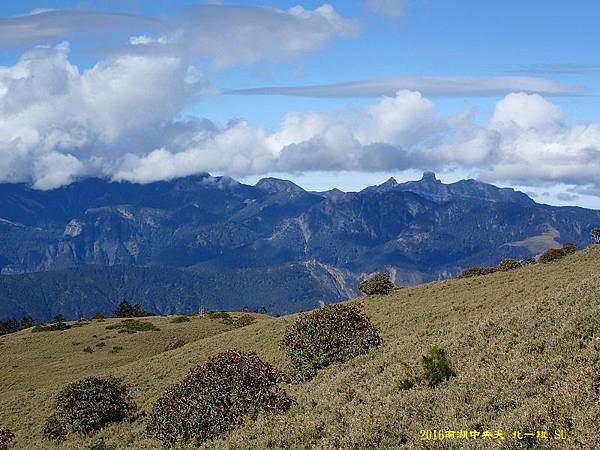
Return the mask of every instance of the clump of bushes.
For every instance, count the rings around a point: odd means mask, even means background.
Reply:
[[[386,272],[380,272],[369,278],[363,281],[359,285],[359,290],[368,295],[386,295],[390,293],[395,287],[393,283],[390,278],[390,274]]]
[[[445,349],[439,347],[433,346],[426,355],[422,355],[421,363],[424,370],[422,377],[424,379],[428,382],[430,386],[434,387],[456,375],[452,368]]]
[[[422,372],[418,375],[400,380],[396,385],[396,389],[401,390],[410,390],[416,383],[425,382],[431,387],[435,387],[456,375],[451,366],[446,350],[437,346],[433,346],[427,353],[421,357]]]
[[[209,311],[208,313],[207,311],[207,316],[211,319],[221,319],[224,321],[231,321],[233,320],[230,314],[226,312],[220,311]]]
[[[164,350],[165,351],[171,351],[181,347],[185,345],[187,343],[183,340],[179,339],[167,344],[167,345]]]
[[[59,393],[55,401],[55,412],[47,421],[43,431],[45,437],[51,440],[59,440],[71,432],[86,434],[97,431],[110,423],[119,422],[133,417],[136,408],[127,392],[128,388],[126,384],[114,377],[103,378],[95,377],[90,377],[71,384]]]
[[[478,266],[473,266],[466,269],[460,274],[459,274],[458,278],[467,278],[485,275],[492,273],[493,273],[497,270],[494,268],[485,268]]]
[[[290,373],[293,379],[300,382],[308,380],[314,377],[318,370],[335,363],[343,363],[359,355],[367,353],[371,348],[381,346],[382,340],[377,329],[355,304],[338,304],[336,305],[327,305],[310,313],[300,315],[294,324],[288,328],[282,342],[291,361]]]
[[[10,444],[13,440],[15,436],[14,437],[14,433],[10,430],[6,428],[1,428],[0,426],[0,450],[8,450]]]
[[[118,318],[125,318],[138,317],[149,316],[153,314],[142,310],[141,306],[138,304],[131,305],[125,300],[118,304],[113,313],[113,317]]]
[[[33,327],[31,331],[34,332],[40,332],[59,331],[63,331],[71,328],[72,327],[64,322],[57,322],[55,323],[51,323],[47,325],[37,325]]]
[[[544,252],[539,258],[539,262],[544,264],[552,262],[560,259],[564,257],[567,253],[561,248],[562,249],[550,249]]]
[[[189,322],[190,320],[191,319],[187,316],[181,315],[179,316],[174,317],[169,321],[172,323],[178,323]]]
[[[591,229],[590,235],[591,239],[594,244],[600,244],[600,228],[598,227],[594,228]]]
[[[566,254],[574,254],[576,253],[578,249],[576,244],[572,242],[567,242],[563,244],[562,249],[565,253]]]
[[[501,271],[507,271],[517,269],[522,267],[521,263],[520,262],[516,260],[511,258],[507,258],[502,261],[496,268],[496,270]]]
[[[537,263],[536,262],[535,258],[529,255],[524,255],[520,262],[522,266],[529,265]]]
[[[139,331],[160,331],[160,329],[153,324],[149,322],[145,322],[133,319],[124,319],[120,323],[106,326],[106,330],[113,330],[118,329],[120,333],[135,333]]]
[[[254,317],[249,314],[244,314],[241,316],[233,322],[233,324],[236,328],[240,328],[251,324],[256,320],[255,317]]]
[[[84,350],[81,351],[88,353],[94,353],[94,351],[92,347],[88,346],[82,349]]]
[[[169,445],[180,440],[198,445],[207,440],[222,436],[241,424],[248,417],[254,417],[260,412],[276,413],[285,411],[293,404],[293,399],[282,390],[279,385],[290,381],[286,375],[264,362],[254,353],[243,353],[236,350],[230,350],[213,357],[205,364],[197,367],[181,382],[167,390],[155,405],[148,418],[147,430],[150,435]]]

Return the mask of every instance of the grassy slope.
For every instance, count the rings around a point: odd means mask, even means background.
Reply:
[[[600,448],[600,401],[600,246],[552,264],[535,266],[471,279],[440,282],[399,290],[387,297],[372,297],[359,300],[367,314],[381,330],[385,345],[346,364],[325,369],[311,382],[288,387],[299,403],[286,414],[276,417],[260,417],[230,434],[226,440],[205,443],[205,448],[223,449],[302,448],[385,448],[492,448],[492,444],[472,441],[419,442],[419,429],[502,429],[506,432],[567,428],[568,441],[520,443],[508,439],[502,448]],[[104,327],[95,324],[57,334],[41,333],[35,337],[27,331],[1,339],[0,359],[8,362],[9,374],[1,373],[0,422],[16,430],[19,449],[44,449],[52,447],[40,439],[41,424],[50,411],[52,395],[65,383],[91,373],[110,373],[123,377],[142,394],[135,401],[147,410],[166,386],[181,379],[189,369],[217,352],[231,348],[257,351],[263,358],[284,370],[287,361],[277,344],[294,315],[276,319],[266,319],[249,326],[217,334],[199,319],[195,332],[187,330],[197,322],[165,325],[166,319],[157,318],[161,332],[145,332],[107,340],[130,339],[130,356],[116,363],[107,349],[90,355],[80,352],[88,343],[94,327],[100,332]],[[419,358],[433,344],[447,348],[458,376],[436,389],[420,385],[408,391],[397,391],[394,384],[419,366]],[[142,439],[143,422],[113,426],[100,433],[120,448],[157,449],[158,442]],[[163,353],[167,331],[197,336],[196,340],[174,351]],[[72,438],[58,448],[67,449],[81,448],[83,440]]]

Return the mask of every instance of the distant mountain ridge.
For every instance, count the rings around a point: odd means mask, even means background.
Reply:
[[[356,282],[367,274],[382,270],[391,271],[397,284],[411,284],[448,277],[473,264],[492,265],[507,257],[520,257],[571,241],[586,247],[590,229],[600,224],[600,211],[537,204],[524,193],[468,179],[445,185],[428,171],[421,180],[398,183],[393,179],[357,192],[345,192],[335,189],[325,192],[309,192],[287,180],[264,178],[252,187],[227,177],[215,177],[205,174],[147,184],[88,179],[50,191],[36,191],[23,184],[0,184],[0,272],[7,276],[37,272],[65,271],[89,277],[86,266],[98,266],[97,277],[105,267],[120,266],[154,268],[179,279],[181,270],[192,270],[198,279],[209,279],[216,272],[224,273],[219,285],[223,296],[214,302],[214,308],[231,309],[239,304],[239,298],[252,298],[258,280],[267,279],[283,288],[270,296],[269,289],[259,290],[264,302],[274,311],[291,312],[357,294]],[[0,301],[4,304],[30,304],[19,300],[36,275],[0,279]],[[155,285],[161,297],[154,303],[157,311],[175,312],[176,299],[161,290],[162,277],[146,277],[149,288]],[[109,305],[120,294],[120,283],[104,283],[107,290],[97,298]],[[195,293],[203,292],[185,274],[182,283]],[[312,264],[328,272],[329,276],[310,276]],[[60,296],[64,310],[75,311],[64,296]],[[80,286],[79,297],[94,301]],[[44,302],[58,302],[55,289],[53,296],[44,298]],[[13,307],[0,307],[0,314],[9,315]],[[184,308],[197,307],[200,301],[189,301]],[[251,279],[238,274],[252,269]],[[134,279],[140,271],[126,269]],[[23,280],[21,290],[14,280]],[[2,288],[11,285],[10,295]]]

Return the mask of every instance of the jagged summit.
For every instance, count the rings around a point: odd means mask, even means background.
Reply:
[[[255,187],[261,190],[272,194],[275,193],[285,192],[291,194],[297,194],[306,192],[303,188],[290,181],[271,177],[267,177],[260,180],[256,183]]]
[[[435,173],[432,171],[424,171],[422,177],[421,182],[426,183],[440,183],[441,185],[441,181],[437,179]]]

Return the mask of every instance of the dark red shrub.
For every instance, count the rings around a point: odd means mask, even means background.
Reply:
[[[279,383],[289,383],[289,378],[283,373],[264,362],[254,353],[243,353],[236,350],[230,350],[213,357],[206,363],[193,369],[187,377],[176,385],[168,389],[158,401],[149,416],[147,425],[148,433],[168,445],[180,440],[198,445],[207,440],[222,436],[241,424],[246,417],[254,417],[260,412],[278,413],[287,410],[294,401],[279,387]]]

